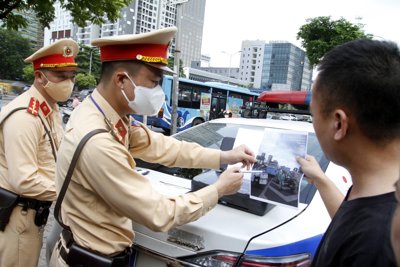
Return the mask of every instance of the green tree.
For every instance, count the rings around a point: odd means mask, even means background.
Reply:
[[[312,66],[317,65],[324,55],[327,52],[334,47],[349,41],[364,38],[371,38],[372,35],[364,33],[362,24],[353,24],[342,17],[338,20],[331,20],[331,16],[320,16],[322,17],[311,18],[307,19],[307,23],[302,26],[297,34],[297,39],[300,39],[303,47],[306,51],[307,56]]]
[[[0,56],[1,60],[0,69],[0,79],[18,80],[22,79],[23,69],[25,66],[24,59],[33,53],[32,52],[29,41],[21,36],[18,32],[2,29],[0,29]]]
[[[80,44],[80,51],[77,56],[75,60],[76,61],[78,65],[78,69],[77,73],[84,73],[93,75],[97,81],[99,81],[101,69],[101,64],[99,50],[97,47],[92,47],[82,44]]]
[[[76,76],[75,84],[78,88],[80,90],[87,88],[92,88],[96,86],[96,80],[94,76],[87,74],[82,73],[78,73]]]
[[[174,56],[170,56],[168,59],[168,64],[167,66],[172,70],[174,70]],[[183,69],[183,62],[180,58],[179,63],[180,64],[179,71],[179,77],[185,77],[185,75]]]
[[[23,69],[23,73],[22,77],[23,81],[24,81],[31,84],[33,83],[35,77],[34,74],[34,70],[32,64],[28,64],[30,65],[26,65]]]
[[[87,20],[94,24],[102,24],[106,18],[113,22],[115,22],[120,16],[120,10],[130,4],[132,0],[62,0],[58,0],[62,8],[70,11],[74,23],[81,27],[85,27]],[[49,27],[50,22],[54,21],[55,15],[54,5],[57,0],[9,0],[7,1],[0,1],[0,20],[4,22],[3,26],[8,28],[16,30],[21,27],[26,27],[27,23],[21,15],[14,11],[21,11],[25,10],[34,11],[39,19],[40,23],[45,27]]]

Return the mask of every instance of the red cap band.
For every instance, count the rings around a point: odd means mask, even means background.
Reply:
[[[154,63],[167,64],[167,53],[168,45],[162,44],[132,44],[122,45],[112,45],[104,46],[100,48],[101,53],[100,57],[102,62],[107,61],[139,60],[150,63]]]
[[[36,69],[45,68],[52,68],[71,67],[76,67],[77,65],[75,61],[73,56],[70,56],[66,57],[65,55],[61,54],[54,54],[52,55],[46,56],[33,61],[33,66],[36,71]]]

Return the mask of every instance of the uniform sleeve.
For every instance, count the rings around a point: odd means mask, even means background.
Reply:
[[[159,163],[166,166],[194,168],[201,168],[218,169],[220,166],[220,150],[205,148],[195,143],[191,143],[177,140],[171,137],[165,136],[162,134],[151,131],[146,127],[142,125],[141,127],[132,127],[129,139],[130,151],[134,158],[138,158],[151,163]]]
[[[6,161],[9,177],[9,183],[18,194],[37,199],[44,200],[54,200],[56,196],[54,181],[54,177],[51,179],[42,175],[39,170],[38,164],[39,144],[43,139],[42,135],[44,134],[43,127],[38,117],[36,117],[23,111],[18,111],[5,121],[3,125],[4,147]],[[48,163],[54,171],[55,166],[54,157],[51,155],[52,162]]]
[[[217,189],[213,186],[209,186],[199,191],[174,197],[167,197],[154,190],[147,178],[136,172],[133,168],[134,162],[128,151],[124,147],[113,140],[95,137],[87,143],[87,147],[82,151],[80,167],[84,176],[82,185],[95,191],[107,205],[111,207],[113,211],[129,218],[155,231],[166,231],[174,226],[184,224],[196,220],[210,210],[217,204],[218,196]]]

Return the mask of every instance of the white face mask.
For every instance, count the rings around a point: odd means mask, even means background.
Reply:
[[[124,91],[125,90],[121,90],[121,91],[128,103],[128,106],[132,109],[135,114],[142,115],[149,115],[149,116],[157,114],[161,108],[165,98],[165,96],[160,84],[153,88],[149,88],[141,86],[136,86],[133,81],[125,71],[124,75],[125,74],[131,82],[135,88],[134,95],[135,93],[135,100],[129,100]]]
[[[43,86],[47,94],[53,99],[58,102],[63,102],[67,100],[68,100],[71,95],[74,85],[74,84],[71,79],[67,79],[57,83],[52,82],[42,73],[45,78],[46,78],[48,82]]]

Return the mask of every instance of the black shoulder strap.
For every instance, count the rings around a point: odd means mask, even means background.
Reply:
[[[61,205],[65,195],[67,189],[72,177],[72,175],[81,152],[84,146],[89,139],[93,136],[100,133],[109,132],[105,129],[97,129],[90,132],[84,136],[78,145],[74,153],[64,181],[56,202],[54,210],[54,216],[60,225],[65,229],[69,230],[69,227],[62,222],[61,214],[60,209],[61,211]]]
[[[48,135],[50,143],[52,150],[53,156],[56,162],[56,151],[55,146],[53,142],[52,136],[51,136],[50,132],[46,126],[43,120],[40,115],[38,115],[39,119],[40,119],[43,126],[47,135]],[[0,122],[0,125],[6,120],[14,113],[17,111],[22,110],[26,110],[29,108],[27,107],[20,107],[13,109],[10,113],[6,115],[4,119]]]

